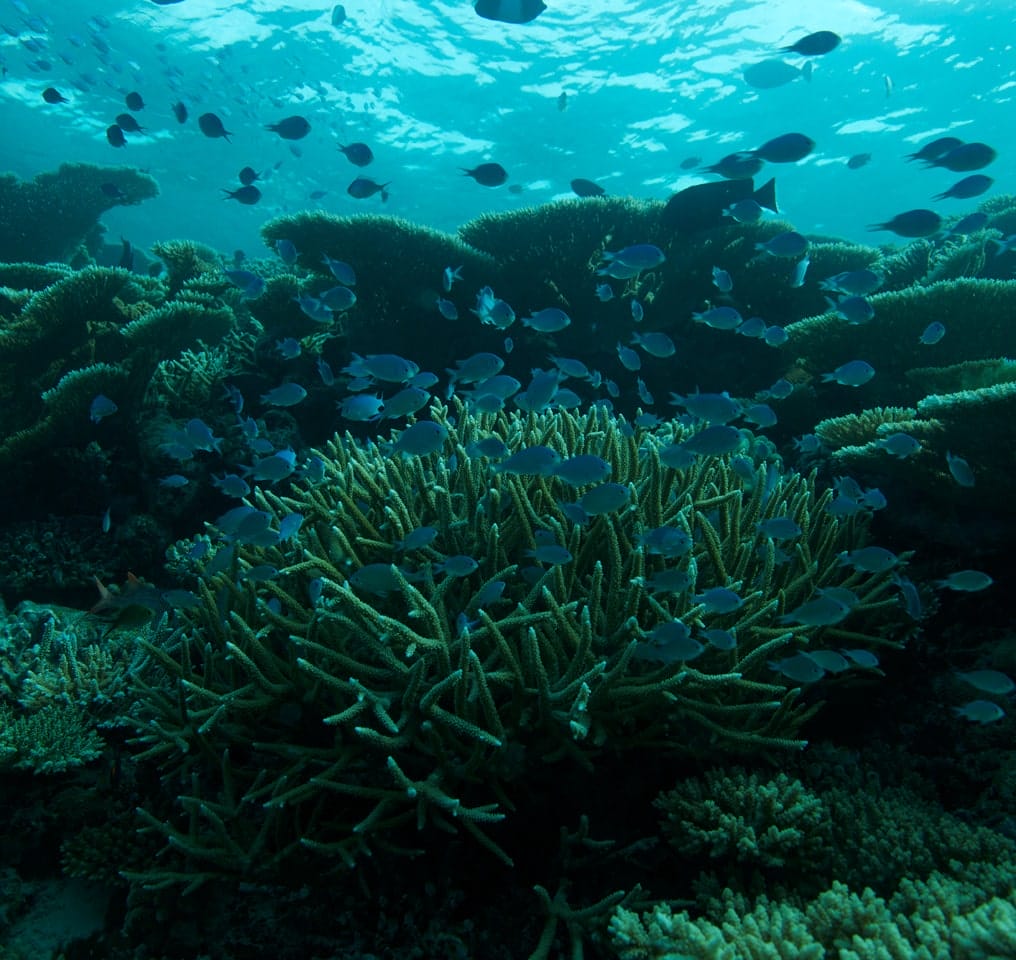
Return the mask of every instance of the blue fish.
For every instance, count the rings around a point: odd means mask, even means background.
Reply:
[[[307,396],[307,392],[299,383],[290,382],[279,386],[260,396],[261,404],[285,407],[293,406],[301,402]]]
[[[117,412],[118,408],[117,404],[113,400],[102,394],[97,394],[90,403],[89,416],[91,421],[96,424],[106,417],[111,415]]]
[[[285,238],[280,238],[275,243],[275,250],[282,261],[287,265],[292,266],[297,262],[298,256],[298,252],[294,244],[289,240]]]
[[[348,263],[331,258],[326,252],[322,256],[322,263],[328,267],[332,274],[339,283],[348,286],[356,286],[356,275],[353,267]]]
[[[277,340],[275,345],[277,353],[284,359],[293,359],[301,355],[302,349],[300,342],[294,338],[288,336],[288,338]]]
[[[439,423],[429,420],[423,420],[415,423],[405,429],[399,436],[392,448],[392,452],[411,455],[426,456],[437,452],[443,447],[448,435],[447,429]]]
[[[436,303],[439,312],[445,319],[452,320],[457,320],[459,315],[456,305],[452,302],[444,298],[438,297]]]
[[[862,360],[853,360],[841,365],[831,372],[822,374],[822,382],[835,382],[842,385],[857,387],[869,382],[875,374],[874,367]]]

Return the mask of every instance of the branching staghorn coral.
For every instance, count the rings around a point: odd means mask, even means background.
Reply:
[[[220,517],[223,537],[198,587],[203,603],[187,615],[191,623],[160,642],[144,642],[153,668],[139,677],[138,743],[180,793],[184,820],[147,813],[145,823],[190,860],[140,877],[149,885],[197,884],[222,872],[271,871],[300,851],[313,850],[350,863],[374,849],[407,850],[404,827],[465,832],[506,862],[513,857],[499,842],[498,825],[525,801],[532,769],[595,771],[599,754],[651,749],[658,756],[801,748],[800,728],[817,707],[798,702],[799,688],[771,671],[766,661],[816,640],[854,645],[886,642],[869,632],[896,614],[888,576],[857,573],[837,563],[837,555],[863,539],[863,528],[831,518],[809,479],[759,464],[749,480],[733,470],[727,457],[705,457],[683,472],[664,465],[660,452],[686,434],[674,423],[655,433],[631,430],[601,407],[582,415],[479,416],[436,406],[430,412],[446,435],[441,453],[403,454],[390,445],[359,445],[347,434],[320,451],[324,480],[299,482],[285,495],[258,490],[261,533],[240,536]],[[580,524],[569,518],[577,493],[556,476],[511,473],[474,454],[473,443],[499,435],[512,450],[546,444],[564,457],[589,453],[607,461],[627,501]],[[847,621],[831,626],[786,625],[780,619],[823,587],[852,589],[859,601]],[[709,628],[729,630],[737,645],[674,656],[653,651],[653,630],[679,620],[694,634]],[[803,531],[782,553],[755,525],[782,515],[793,518]],[[643,543],[645,535],[662,526],[688,535],[687,551],[666,558]],[[724,613],[710,607],[709,588],[736,590],[738,603]],[[434,541],[412,550],[398,545],[422,526],[436,528]],[[666,570],[684,575],[686,586],[662,591],[654,578]],[[277,533],[294,513],[304,517],[300,531],[282,542]],[[549,541],[571,556],[541,561]]]
[[[672,790],[660,795],[654,805],[664,813],[662,828],[670,844],[685,857],[703,856],[771,869],[810,863],[828,842],[825,825],[829,815],[820,798],[805,788],[801,782],[782,773],[769,781],[737,767],[728,771],[712,770],[702,777],[683,780]]]
[[[838,881],[809,902],[760,897],[753,903],[745,896],[728,891],[715,904],[710,918],[691,919],[687,912],[676,912],[664,903],[641,916],[620,906],[611,921],[610,929],[617,956],[625,960],[798,960],[804,958],[848,957],[869,960],[932,960],[943,956],[955,960],[988,960],[1011,955],[1016,948],[1016,910],[1011,887],[1000,875],[981,885],[934,874],[926,881],[902,880],[899,891],[885,900],[867,888],[857,893]]]

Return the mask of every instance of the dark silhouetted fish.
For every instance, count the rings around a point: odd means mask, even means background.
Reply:
[[[490,20],[508,23],[521,24],[533,21],[547,8],[543,0],[477,0],[474,7],[475,12],[481,17]]]
[[[906,159],[911,160],[931,161],[947,153],[951,150],[962,145],[963,141],[956,137],[942,137],[930,142],[922,147],[916,152],[907,156]]]
[[[887,222],[869,225],[868,229],[872,231],[889,231],[906,238],[921,238],[933,235],[941,228],[942,220],[940,216],[933,211],[925,209],[915,209],[897,215]]]
[[[592,197],[603,196],[607,193],[604,188],[593,181],[582,178],[577,178],[570,181],[571,190],[578,196],[583,198]]]
[[[143,133],[144,130],[133,116],[128,113],[118,114],[115,120],[116,124],[122,128],[125,132],[139,133]]]
[[[388,201],[389,195],[387,188],[391,183],[379,184],[370,178],[358,177],[351,183],[347,189],[347,193],[351,196],[357,199],[365,199],[370,197],[377,193],[380,193],[382,202]]]
[[[313,200],[317,200],[321,199],[326,196],[328,191],[319,189],[312,191],[309,195],[309,199]]]
[[[716,163],[706,166],[705,170],[730,180],[750,180],[761,170],[764,164],[764,160],[752,151],[739,151],[726,156]]]
[[[110,182],[105,182],[100,185],[100,189],[103,194],[111,199],[120,200],[127,200],[127,196],[117,184]]]
[[[787,52],[796,53],[803,56],[816,56],[826,54],[836,48],[841,43],[841,37],[832,31],[824,30],[807,35],[791,45],[781,48]]]
[[[129,270],[133,270],[134,250],[130,241],[121,237],[122,251],[119,259],[118,266],[123,269]]]
[[[153,0],[151,1],[159,5],[169,5],[177,3],[182,2],[182,0]]]
[[[188,110],[185,104],[181,101],[178,101],[172,105],[172,110],[177,121],[181,124],[185,123],[188,118]]]
[[[346,20],[347,16],[346,11],[343,5],[338,4],[333,7],[331,15],[331,25],[335,28],[340,27]]]
[[[245,185],[250,185],[260,179],[259,175],[251,166],[246,166],[238,172],[238,178],[241,184]]]
[[[233,134],[226,130],[220,118],[215,113],[205,113],[198,117],[198,125],[204,135],[209,138],[221,138],[226,139],[229,143],[229,137]]]
[[[62,95],[59,91],[52,87],[49,87],[44,90],[42,95],[45,102],[52,104],[64,103],[69,102],[67,98]]]
[[[775,191],[775,179],[770,179],[756,190],[751,179],[738,179],[706,183],[689,187],[675,194],[667,201],[662,214],[661,221],[665,227],[684,234],[695,233],[728,223],[723,211],[737,202],[751,198],[761,206],[778,213]]]
[[[568,103],[568,98],[567,91],[562,91],[559,95],[556,102],[558,111],[563,112],[567,109]]]
[[[188,591],[171,589],[164,590],[141,581],[129,572],[127,582],[123,589],[115,593],[107,588],[97,577],[92,577],[100,594],[100,600],[90,609],[89,613],[108,621],[112,628],[136,628],[156,620],[174,610],[195,608],[199,602],[198,597]]]
[[[125,102],[129,110],[134,111],[138,111],[144,109],[145,105],[142,96],[137,92],[131,92],[126,95]]]
[[[748,84],[758,89],[773,89],[787,84],[801,77],[809,81],[813,73],[811,63],[806,63],[802,69],[778,59],[768,59],[744,68],[743,77]]]
[[[370,164],[373,160],[374,156],[370,148],[367,144],[360,142],[356,142],[346,145],[339,144],[338,148],[352,164],[358,167],[364,167]]]
[[[849,158],[846,165],[850,169],[859,169],[868,164],[871,160],[873,156],[869,153],[860,153],[854,155]]]
[[[244,205],[253,205],[258,203],[262,195],[260,190],[252,184],[247,184],[234,191],[223,190],[228,195],[222,199],[233,199]]]
[[[961,143],[961,144],[934,158],[925,161],[928,166],[941,167],[954,172],[966,172],[980,169],[990,164],[997,157],[997,152],[987,144],[979,142]]]
[[[943,192],[932,198],[937,200],[949,198],[967,199],[981,195],[991,187],[994,181],[991,177],[981,174],[975,174],[962,179]]]
[[[461,168],[466,176],[471,177],[478,183],[484,186],[495,187],[504,184],[508,178],[508,172],[498,163],[491,162],[478,165],[472,169]]]
[[[267,130],[277,133],[281,138],[289,140],[300,140],[310,132],[311,126],[303,116],[295,115],[284,119],[276,123],[266,125]]]
[[[115,124],[106,128],[106,138],[110,145],[117,148],[126,147],[127,143],[123,129]]]
[[[798,133],[788,133],[769,140],[759,148],[750,152],[766,161],[774,163],[785,163],[796,162],[804,158],[814,149],[815,141],[805,135]]]
[[[702,158],[695,156],[690,156],[681,161],[679,167],[683,170],[687,170],[692,169],[702,164]]]

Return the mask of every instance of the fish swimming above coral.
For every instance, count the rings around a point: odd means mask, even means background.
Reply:
[[[682,234],[696,233],[719,226],[729,220],[723,211],[742,200],[753,199],[763,208],[779,213],[775,190],[775,177],[756,189],[752,179],[727,180],[691,186],[671,196],[664,208],[661,219],[664,226]]]
[[[122,590],[115,592],[104,585],[97,577],[93,578],[100,595],[99,601],[89,609],[88,613],[108,621],[111,629],[137,627],[148,623],[175,609],[187,609],[195,607],[199,601],[196,595],[187,590],[171,589],[161,589],[144,582],[129,572],[127,582]]]

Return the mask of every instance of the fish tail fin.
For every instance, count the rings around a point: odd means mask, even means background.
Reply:
[[[97,603],[90,608],[89,613],[93,614],[101,611],[107,607],[113,599],[113,594],[102,582],[97,576],[93,576],[93,580],[99,593],[99,599]]]
[[[777,205],[775,177],[773,177],[753,192],[752,198],[763,207],[775,213],[780,213]]]
[[[813,65],[811,61],[807,61],[801,69],[801,74],[807,82],[811,82],[813,71]]]

